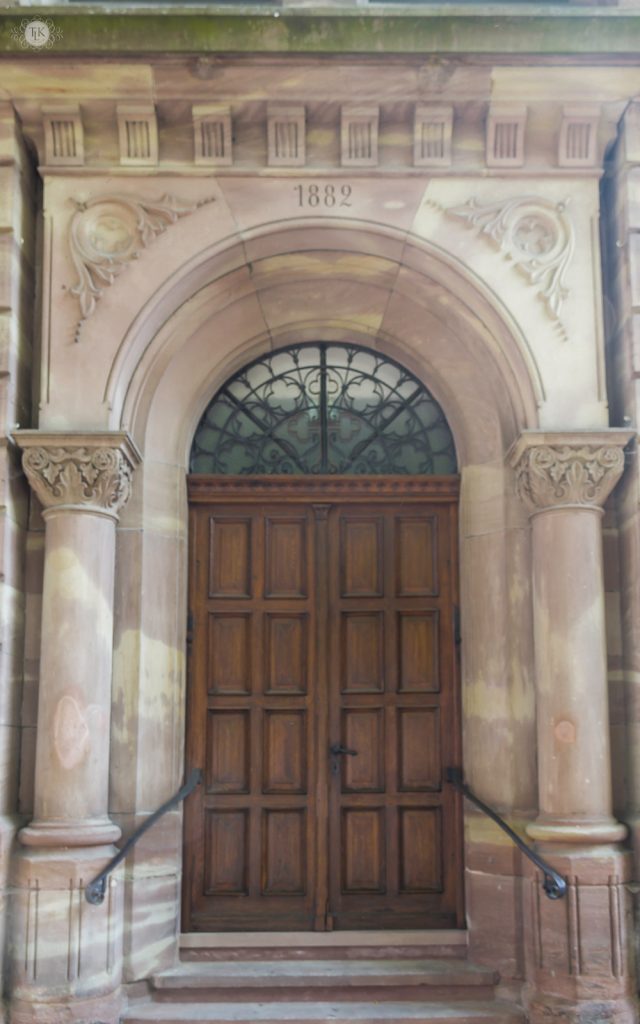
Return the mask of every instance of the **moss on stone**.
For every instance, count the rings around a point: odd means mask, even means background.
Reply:
[[[476,10],[453,14],[442,14],[437,10],[413,13],[344,12],[339,14],[253,10],[203,14],[201,10],[177,13],[175,8],[133,12],[75,11],[40,7],[30,12],[32,18],[50,18],[62,29],[62,38],[46,55],[80,53],[93,54],[216,53],[244,52],[322,54],[413,54],[450,53],[459,54],[640,55],[640,15],[625,11],[605,14],[580,11],[542,13],[539,7],[531,14],[481,14]],[[20,23],[24,20],[24,9],[19,13],[0,13],[0,53],[26,53],[19,40]]]

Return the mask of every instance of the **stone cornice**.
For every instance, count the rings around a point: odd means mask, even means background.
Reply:
[[[601,507],[620,478],[624,467],[623,449],[635,435],[633,431],[612,429],[602,431],[546,432],[530,431],[524,432],[509,453],[509,461],[516,471],[516,491],[532,513],[565,506]]]
[[[126,432],[106,432],[93,434],[65,433],[48,433],[32,430],[14,432],[13,438],[22,451],[23,469],[34,492],[46,510],[65,508],[100,512],[116,517],[129,499],[133,471],[141,460],[140,452]]]
[[[53,52],[60,54],[226,53],[339,53],[496,54],[496,39],[502,54],[581,55],[606,55],[611,62],[619,55],[636,55],[640,49],[640,16],[629,9],[581,7],[564,9],[533,7],[525,12],[514,3],[497,12],[495,7],[469,10],[468,6],[444,12],[440,5],[417,12],[390,6],[325,8],[284,8],[276,4],[248,5],[231,13],[227,7],[213,5],[204,12],[201,7],[155,6],[147,10],[107,11],[75,4],[38,7],[37,11],[17,6],[0,14],[0,52],[24,53],[14,32],[26,17],[50,17],[58,21],[63,35]]]

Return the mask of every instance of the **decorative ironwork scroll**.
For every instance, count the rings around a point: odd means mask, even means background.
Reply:
[[[269,353],[242,369],[221,388],[202,416],[194,438],[190,464],[192,473],[227,474],[451,474],[457,471],[453,437],[440,406],[422,384],[403,367],[373,351],[355,346],[316,342]]]

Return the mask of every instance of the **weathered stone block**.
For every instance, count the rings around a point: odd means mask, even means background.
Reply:
[[[105,846],[81,851],[77,849],[55,852],[44,849],[23,849],[14,861],[12,876],[13,895],[11,909],[12,928],[11,969],[13,988],[12,1020],[21,1024],[55,1020],[76,1021],[89,1020],[115,1024],[119,1019],[122,964],[122,935],[123,889],[120,872],[113,874],[104,902],[96,907],[86,901],[84,892],[87,882],[99,872],[114,852],[114,847]]]

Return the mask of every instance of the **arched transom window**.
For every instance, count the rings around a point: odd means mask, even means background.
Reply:
[[[450,474],[457,471],[453,437],[439,405],[418,379],[398,364],[376,352],[351,345],[315,342],[268,353],[241,370],[218,391],[200,420],[192,447],[190,465],[192,473],[235,474]]]

